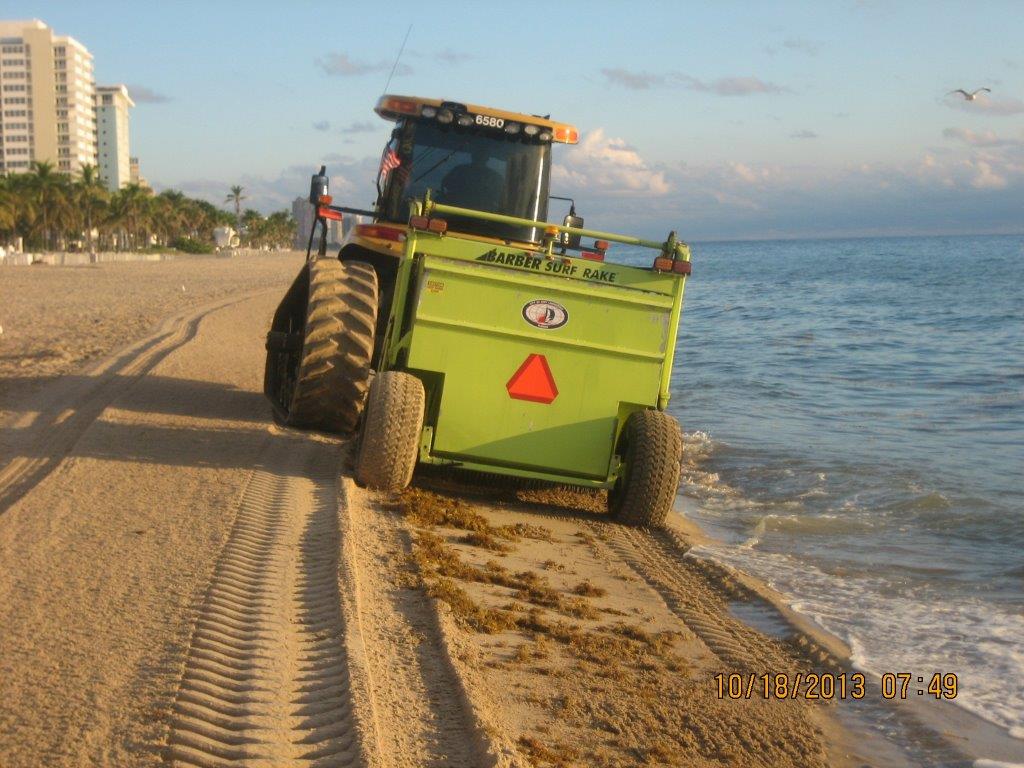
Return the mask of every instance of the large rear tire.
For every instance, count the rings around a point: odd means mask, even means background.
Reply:
[[[396,371],[386,371],[375,376],[371,384],[356,463],[355,474],[357,482],[369,488],[397,492],[407,487],[411,481],[418,455],[425,403],[424,389],[421,380],[407,373]]]
[[[682,451],[681,432],[677,421],[668,414],[653,410],[634,412],[627,420],[621,439],[620,456],[624,449],[624,465],[620,477],[608,498],[609,512],[620,522],[627,525],[657,528],[662,526],[673,504],[678,486]]]
[[[353,432],[357,427],[367,394],[378,304],[376,273],[371,265],[361,262],[341,262],[335,259],[323,258],[306,264],[277,310],[267,341],[267,359],[264,385],[265,393],[273,404],[278,420],[287,425],[339,433]]]

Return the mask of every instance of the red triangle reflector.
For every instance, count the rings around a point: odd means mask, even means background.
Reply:
[[[550,369],[545,356],[538,354],[530,354],[505,385],[511,398],[549,404],[557,397],[558,391]]]

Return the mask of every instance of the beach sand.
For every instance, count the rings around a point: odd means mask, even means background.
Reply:
[[[343,439],[277,428],[261,395],[264,334],[277,301],[301,264],[300,254],[70,268],[23,267],[0,270],[5,295],[0,346],[0,755],[4,766],[219,764],[229,760],[274,764],[509,766],[824,766],[909,764],[873,732],[865,717],[846,717],[846,703],[717,696],[716,674],[848,673],[846,648],[785,608],[767,586],[686,553],[701,534],[679,514],[662,533],[627,529],[607,521],[601,495],[564,490],[516,491],[433,473],[418,473],[412,490],[394,497],[366,491],[350,478],[350,445]]]
[[[175,255],[170,261],[152,262],[107,263],[75,267],[57,267],[46,265],[0,267],[0,283],[3,299],[0,310],[0,399],[13,388],[31,386],[41,379],[71,372],[151,333],[158,322],[216,299],[279,285],[303,263],[304,253],[294,252],[250,252],[243,256],[218,258]]]

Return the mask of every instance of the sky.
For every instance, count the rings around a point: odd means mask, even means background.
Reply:
[[[387,91],[473,103],[552,117],[579,126],[580,145],[556,148],[552,193],[573,196],[589,227],[661,238],[670,229],[691,240],[805,237],[1024,232],[1024,12],[1019,2],[716,2],[458,2],[379,3],[234,0],[155,2],[1,0],[0,18],[37,18],[84,43],[94,56],[98,84],[127,83],[137,105],[131,113],[132,154],[140,157],[142,173],[157,190],[172,188],[222,204],[229,185],[244,185],[250,206],[267,213],[308,192],[308,175],[326,163],[336,202],[364,208],[372,205],[377,162],[391,126],[373,113],[408,30],[408,41]],[[972,103],[947,93],[953,89],[991,88]]]

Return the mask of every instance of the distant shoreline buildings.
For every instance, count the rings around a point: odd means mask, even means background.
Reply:
[[[315,209],[308,199],[303,197],[296,197],[293,202],[291,208],[292,216],[296,223],[295,236],[293,246],[298,250],[305,250],[309,242],[310,233],[315,223]],[[328,246],[335,247],[341,244],[354,226],[364,222],[364,217],[346,213],[342,220],[327,220]],[[319,240],[313,243],[315,249]],[[321,236],[318,230],[317,237]]]
[[[123,84],[113,86],[100,86],[96,88],[95,102],[97,134],[97,163],[101,177],[113,191],[130,183],[131,173],[129,143],[129,108],[135,106]]]
[[[61,174],[78,175],[87,164],[97,166],[102,181],[113,192],[131,183],[146,184],[138,172],[138,159],[131,157],[128,110],[135,105],[125,85],[97,86],[93,74],[93,57],[86,47],[72,37],[56,35],[42,20],[0,21],[0,174],[29,172],[33,162],[50,162]]]

